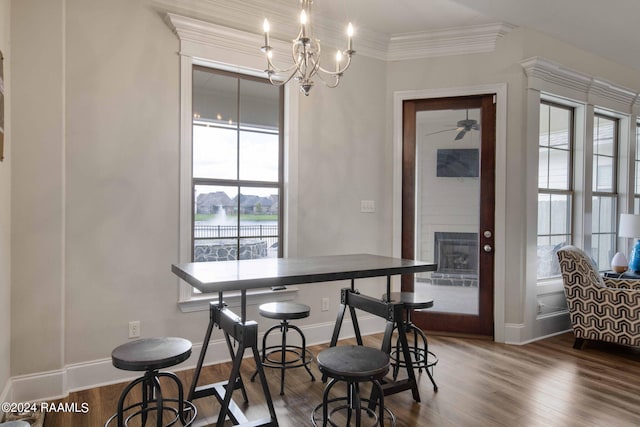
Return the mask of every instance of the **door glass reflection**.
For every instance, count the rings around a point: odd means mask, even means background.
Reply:
[[[480,184],[480,109],[432,110],[418,112],[416,119],[416,222],[415,226],[416,258],[425,261],[437,263],[438,267],[436,271],[416,275],[415,289],[427,291],[434,299],[434,306],[430,311],[476,315],[479,313],[479,252]]]

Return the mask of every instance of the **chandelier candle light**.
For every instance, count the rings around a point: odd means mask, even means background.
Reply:
[[[344,72],[349,68],[352,56],[355,52],[352,47],[353,26],[349,22],[347,30],[347,47],[345,51],[338,50],[335,57],[335,71],[331,71],[322,67],[320,63],[321,48],[319,40],[314,36],[310,20],[310,10],[313,0],[301,0],[300,27],[297,37],[292,41],[292,54],[293,64],[289,68],[279,69],[272,63],[273,49],[270,43],[270,27],[267,18],[263,22],[264,40],[264,46],[260,49],[265,53],[268,67],[265,71],[272,84],[279,86],[285,84],[294,78],[300,83],[300,91],[307,97],[314,84],[312,77],[317,75],[325,85],[331,88],[337,87]],[[345,55],[347,60],[342,61]]]

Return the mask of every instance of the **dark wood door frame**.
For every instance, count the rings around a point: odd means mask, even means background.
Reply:
[[[496,114],[494,94],[418,100],[404,100],[403,105],[403,142],[402,165],[402,258],[415,259],[415,194],[416,140],[416,115],[418,111],[452,109],[479,108],[481,112],[480,200],[479,259],[479,281],[480,285],[479,304],[479,315],[452,314],[424,311],[415,313],[413,318],[415,323],[422,328],[450,332],[486,335],[494,336],[493,298],[494,294],[494,254],[493,250],[495,233],[495,174]],[[402,291],[413,291],[414,283],[413,276],[407,276],[402,278]],[[487,245],[492,249],[487,252],[483,248]],[[490,231],[491,235],[484,235],[485,231]]]

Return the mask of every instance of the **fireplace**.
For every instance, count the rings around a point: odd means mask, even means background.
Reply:
[[[437,266],[437,270],[431,274],[432,283],[436,285],[461,286],[474,287],[478,287],[478,233],[446,232],[434,232],[434,259]]]

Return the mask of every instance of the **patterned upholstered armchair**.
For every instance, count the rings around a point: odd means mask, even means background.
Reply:
[[[603,278],[598,272],[589,256],[582,250],[574,246],[565,246],[557,252],[571,321],[575,337],[574,348],[580,349],[585,340],[594,340],[610,342],[633,346],[640,346],[640,280],[634,280]]]

